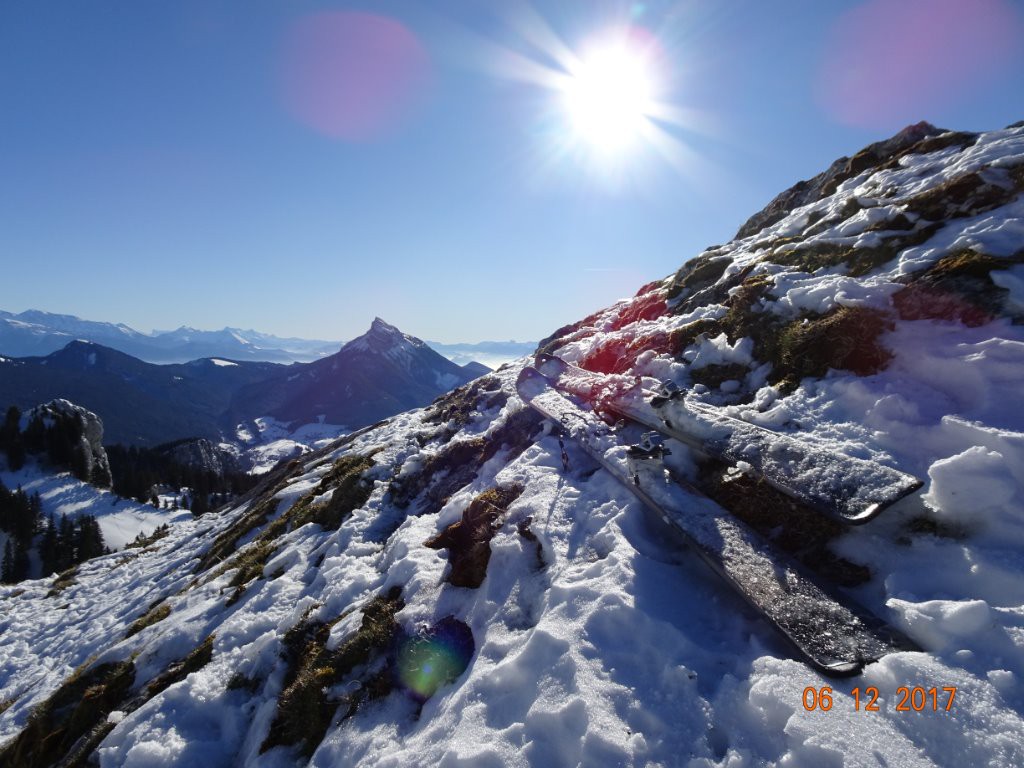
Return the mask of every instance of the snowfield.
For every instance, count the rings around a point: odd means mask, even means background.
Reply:
[[[304,424],[293,430],[286,424],[271,417],[260,417],[247,424],[237,425],[235,436],[239,443],[222,443],[220,447],[236,455],[240,462],[251,474],[260,475],[267,473],[282,460],[298,457],[314,449],[322,448],[334,440],[350,431],[348,427],[323,423],[321,418],[320,422]]]
[[[0,471],[0,479],[11,491],[20,486],[26,494],[39,493],[44,517],[50,514],[59,522],[61,515],[73,518],[81,514],[88,514],[95,517],[100,527],[107,547],[113,550],[121,549],[141,535],[148,535],[159,526],[192,518],[188,510],[157,509],[150,505],[139,503],[133,499],[121,499],[109,490],[99,488],[79,480],[68,472],[52,473],[31,460],[19,472]]]
[[[1021,766],[1024,758],[1024,325],[1019,322],[1024,130],[1020,126],[872,166],[761,231],[704,255],[723,268],[700,283],[692,266],[555,335],[548,349],[582,365],[675,380],[695,397],[736,417],[799,437],[825,449],[879,462],[921,477],[926,485],[867,525],[846,530],[829,541],[831,555],[867,569],[867,580],[844,591],[907,633],[925,650],[891,654],[853,679],[825,679],[793,658],[772,630],[695,557],[673,545],[660,521],[570,442],[564,471],[557,437],[518,400],[513,383],[528,357],[417,410],[336,441],[265,474],[263,484],[235,508],[182,522],[150,546],[89,560],[66,585],[49,579],[0,588],[0,742],[26,765],[46,764],[41,739],[19,738],[37,707],[44,727],[62,727],[55,701],[75,684],[75,669],[103,670],[91,693],[96,718],[75,742],[100,766],[575,766]],[[871,333],[867,359],[801,376],[805,359],[764,357],[773,340],[732,338],[720,328],[745,307],[802,344],[823,317],[884,317]],[[442,642],[424,645],[448,617],[465,624],[472,634],[472,656],[428,697],[421,681],[457,654]],[[456,577],[459,530],[484,531],[490,556],[469,578]],[[959,296],[951,317],[921,314],[901,290],[932,285]],[[848,260],[817,266],[792,252],[821,245],[816,254],[877,254],[865,270]],[[937,689],[938,706],[900,712],[901,688]],[[966,242],[993,274],[955,272]],[[832,688],[830,710],[805,708],[807,688]],[[992,190],[961,195],[954,181],[976,173]],[[830,336],[823,348],[806,345],[807,357],[834,353],[846,340]],[[387,595],[394,617],[367,630]],[[979,322],[977,296],[1001,298]],[[911,209],[944,212],[937,228]],[[691,464],[688,449],[674,442],[674,461]],[[432,650],[407,669],[408,648]],[[492,515],[490,529],[473,523],[480,508]],[[877,711],[865,711],[869,688],[877,689]],[[879,245],[910,237],[920,241],[879,251]],[[488,490],[510,489],[503,507]],[[448,548],[424,545],[445,532]]]

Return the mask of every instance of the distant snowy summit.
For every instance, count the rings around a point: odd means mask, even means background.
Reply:
[[[368,331],[363,335],[351,341],[344,346],[343,350],[371,352],[393,356],[401,356],[409,354],[414,350],[425,347],[425,343],[420,340],[405,334],[396,327],[387,323],[379,317],[375,317]]]
[[[326,423],[362,426],[418,405],[425,405],[442,393],[477,377],[477,371],[459,366],[436,352],[420,339],[409,335],[376,317],[367,332],[346,344],[336,354],[300,367],[290,366],[279,371],[270,380],[242,389],[234,399],[235,407],[245,412],[269,416],[291,423]]]
[[[280,364],[232,360],[219,357],[205,358],[182,364],[155,365],[101,344],[76,339],[47,356],[4,358],[0,363],[0,406],[15,405],[23,409],[34,407],[39,401],[66,398],[102,416],[110,442],[149,447],[190,437],[232,442],[239,426],[267,416],[297,428],[305,424],[331,424],[355,429],[413,407],[425,405],[438,396],[487,372],[482,365],[459,366],[431,349],[426,343],[377,318],[366,332],[331,355],[310,363]]]

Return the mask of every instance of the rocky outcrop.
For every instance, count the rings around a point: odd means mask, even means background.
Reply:
[[[47,429],[58,431],[70,436],[72,442],[71,469],[77,475],[100,487],[111,487],[111,475],[109,461],[103,445],[103,422],[96,414],[65,399],[56,399],[32,409],[27,415],[29,423],[36,417],[40,418]]]
[[[205,438],[198,438],[179,441],[162,446],[156,450],[177,464],[216,474],[221,477],[228,472],[239,471],[238,463],[234,455],[220,448]]]
[[[906,154],[927,152],[954,145],[965,146],[976,140],[976,134],[960,132],[949,132],[922,121],[906,128],[890,138],[870,145],[851,157],[843,157],[833,162],[828,169],[809,180],[802,180],[778,195],[763,209],[748,219],[736,233],[735,239],[748,237],[777,222],[797,208],[822,199],[832,194],[842,182],[871,168],[877,168]]]

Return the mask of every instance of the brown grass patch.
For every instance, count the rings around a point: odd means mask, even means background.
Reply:
[[[395,587],[385,595],[373,598],[363,610],[363,619],[359,630],[337,650],[328,650],[326,646],[333,624],[303,620],[285,635],[282,648],[288,668],[284,688],[279,697],[277,711],[266,738],[260,748],[261,754],[276,746],[297,746],[303,756],[310,757],[323,738],[341,702],[327,697],[327,690],[379,655],[388,651],[400,629],[394,617],[404,607],[400,588]],[[351,708],[356,702],[349,702]]]
[[[137,620],[130,626],[125,635],[126,638],[131,637],[140,632],[144,629],[161,621],[169,616],[171,612],[171,608],[166,602],[158,601],[146,614]]]
[[[491,554],[490,542],[500,525],[499,521],[507,511],[508,506],[524,491],[521,485],[494,487],[478,495],[465,510],[460,520],[450,525],[441,532],[425,542],[425,546],[435,549],[448,549],[450,569],[446,580],[454,586],[476,588],[483,582]]]

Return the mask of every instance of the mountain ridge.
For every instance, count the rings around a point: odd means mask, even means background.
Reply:
[[[149,334],[138,331],[125,324],[85,320],[75,316],[31,309],[15,314],[0,309],[0,354],[12,357],[42,356],[61,349],[70,341],[80,339],[104,345],[154,364],[183,363],[206,357],[219,357],[256,362],[311,362],[337,352],[346,342],[278,336],[254,330],[227,326],[218,330],[202,330],[183,325],[173,330],[155,330]],[[445,343],[426,341],[427,345],[461,365],[475,360],[493,368],[511,359],[531,352],[535,345],[531,342],[489,341],[474,343]]]
[[[126,353],[88,341],[74,340],[46,357],[4,358],[0,364],[0,403],[27,409],[39,403],[63,397],[101,415],[110,442],[151,447],[183,438],[231,439],[236,425],[269,415],[299,425],[318,421],[318,417],[326,414],[328,423],[357,428],[410,407],[424,405],[448,389],[478,376],[477,369],[465,370],[428,348],[425,343],[379,320],[368,331],[332,355],[315,362],[285,364],[208,358],[162,365],[145,362]]]

